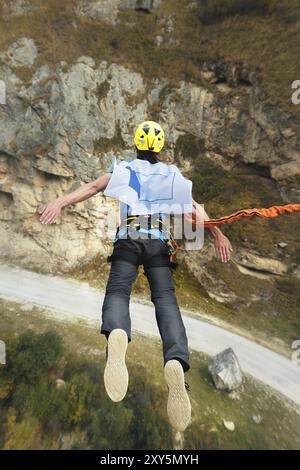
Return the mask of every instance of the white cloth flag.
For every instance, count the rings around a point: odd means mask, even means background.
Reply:
[[[115,163],[111,179],[103,194],[114,198],[129,206],[131,214],[137,214],[139,215],[161,213],[170,214],[180,214],[192,212],[192,182],[184,177],[175,165],[169,165],[159,162],[152,164],[147,161],[139,159],[135,159],[129,162],[123,161],[117,164]]]

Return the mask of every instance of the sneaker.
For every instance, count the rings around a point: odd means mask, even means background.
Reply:
[[[117,402],[122,401],[127,392],[128,384],[128,372],[125,361],[126,352],[128,344],[128,337],[126,332],[121,329],[114,329],[109,335],[107,345],[107,360],[104,375],[104,383],[106,391],[112,401]]]
[[[167,404],[167,411],[170,423],[174,431],[183,432],[191,422],[191,406],[184,377],[184,372],[182,366],[178,360],[169,360],[166,364],[164,369],[165,377],[168,387],[169,392]]]

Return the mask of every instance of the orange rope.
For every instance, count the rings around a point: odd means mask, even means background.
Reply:
[[[300,211],[300,204],[288,204],[290,205],[278,206],[273,206],[269,208],[259,208],[245,209],[237,211],[227,216],[222,217],[213,219],[203,222],[196,222],[195,214],[192,214],[191,218],[188,217],[193,225],[197,225],[204,226],[204,228],[209,228],[220,225],[231,223],[235,221],[239,220],[245,217],[251,217],[255,216],[267,218],[273,218],[285,213],[291,213]]]

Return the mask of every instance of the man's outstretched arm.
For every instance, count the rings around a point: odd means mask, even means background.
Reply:
[[[106,174],[89,183],[84,184],[74,191],[64,196],[59,197],[53,201],[42,207],[38,211],[40,215],[40,222],[43,224],[50,224],[55,221],[57,217],[61,214],[61,209],[75,203],[81,202],[90,198],[106,188],[109,182],[111,177],[111,173],[106,173]]]
[[[218,227],[212,227],[208,230],[210,230],[214,238],[214,246],[216,255],[221,261],[225,263],[229,261],[231,257],[231,253],[233,250],[231,244],[229,240],[221,231]],[[196,217],[200,221],[209,221],[210,219],[203,207],[194,200],[192,200],[193,207]]]

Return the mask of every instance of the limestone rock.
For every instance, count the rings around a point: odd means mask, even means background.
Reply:
[[[212,362],[209,366],[209,371],[211,375],[215,385],[217,389],[229,391],[235,390],[241,386],[243,379],[243,377],[239,362],[232,348],[227,348],[227,349],[218,354],[214,357]]]
[[[297,173],[299,152],[298,124],[274,109],[263,105],[254,73],[243,65],[214,59],[201,65],[202,85],[183,80],[171,85],[166,78],[155,78],[148,84],[141,74],[119,64],[95,61],[93,57],[79,56],[73,63],[61,62],[51,66],[45,64],[34,69],[31,79],[24,82],[18,76],[17,66],[33,67],[37,62],[37,47],[30,38],[21,38],[1,52],[0,72],[7,89],[7,106],[0,106],[0,197],[1,201],[0,228],[0,250],[6,260],[30,267],[41,268],[48,263],[49,270],[67,270],[91,260],[98,254],[106,256],[110,240],[104,240],[106,216],[113,213],[114,203],[100,195],[86,202],[64,211],[61,219],[51,226],[40,226],[36,212],[38,207],[97,177],[108,168],[114,155],[121,159],[130,158],[134,150],[132,135],[135,125],[146,118],[154,118],[161,122],[168,137],[167,161],[174,162],[177,139],[187,134],[203,143],[203,154],[225,171],[231,171],[238,162],[255,164],[270,169],[274,178],[280,183],[282,197],[288,202],[297,202],[300,197],[298,189],[285,184],[285,176]],[[211,298],[224,303],[237,302],[239,296],[222,277],[216,274],[213,248],[206,242],[203,249],[189,253],[185,258],[186,265]],[[288,268],[289,247],[284,251],[286,263],[241,250],[235,254],[234,262],[226,266],[228,276],[234,276],[237,268],[247,274],[269,278],[271,274],[284,275]],[[119,21],[118,11],[126,9],[142,9],[152,11],[160,3],[148,1],[93,0],[89,2],[78,0],[76,13],[83,17]],[[173,16],[167,14],[160,22],[161,32],[157,44],[164,48],[176,26]],[[181,157],[179,153],[177,162],[183,171],[192,171],[195,155]],[[31,2],[14,2],[20,6]]]
[[[20,307],[20,310],[25,312],[29,311],[33,311],[32,310],[34,306],[33,303],[28,302],[24,304]]]
[[[56,388],[59,389],[61,389],[65,387],[66,386],[66,382],[62,379],[56,379],[55,384],[56,384]]]
[[[223,420],[223,424],[226,429],[232,432],[235,430],[235,426],[234,422],[225,420]]]
[[[288,204],[293,203],[300,203],[300,190],[298,190],[294,188],[289,188],[285,186],[282,186],[280,189],[280,194],[284,202]]]
[[[33,12],[37,9],[37,6],[33,5],[30,1],[26,0],[8,0],[4,1],[2,6],[2,10],[4,17],[11,16],[20,16],[29,14]],[[0,12],[1,10],[1,5],[0,7]]]
[[[251,269],[259,272],[277,275],[282,275],[286,274],[288,270],[288,266],[284,263],[278,260],[264,257],[244,249],[240,249],[234,256],[235,261],[240,265],[251,270]]]
[[[117,17],[119,11],[138,10],[142,10],[147,12],[151,12],[157,7],[161,0],[91,0],[93,1],[85,0],[81,0],[77,6],[76,10],[76,14],[80,17],[87,17],[94,20],[104,20],[112,23],[116,23]]]
[[[162,44],[164,40],[163,36],[159,35],[158,34],[155,38],[155,45],[158,47],[160,47]]]
[[[286,129],[281,129],[281,132],[283,136],[287,139],[288,139],[295,136],[296,134],[296,133],[295,129],[291,128],[284,128]]]
[[[29,38],[24,37],[19,39],[8,47],[6,51],[0,53],[0,59],[7,64],[12,67],[31,67],[34,63],[38,53],[37,48],[33,40]]]
[[[2,234],[0,246],[1,257],[24,266],[42,269],[45,264],[49,270],[64,271],[71,269],[80,262],[87,262],[100,254],[105,256],[109,242],[113,237],[106,234],[106,219],[113,205],[112,201],[107,202],[103,196],[99,195],[83,204],[78,204],[75,209],[67,208],[53,226],[41,226],[36,212],[39,207],[61,195],[76,189],[79,185],[94,179],[109,167],[114,153],[120,158],[129,158],[132,154],[132,128],[143,120],[147,112],[147,102],[143,97],[145,88],[142,76],[121,66],[102,62],[97,67],[91,57],[81,57],[69,66],[64,63],[57,64],[55,73],[44,65],[36,70],[30,83],[25,86],[7,65],[1,66],[1,73],[7,84],[8,105],[0,108],[0,195],[1,203],[0,230]]]
[[[237,300],[237,296],[222,279],[214,275],[210,267],[215,255],[213,246],[206,241],[205,242],[203,248],[196,251],[189,252],[188,256],[184,256],[184,262],[189,270],[197,280],[201,286],[205,289],[209,296],[211,298],[223,304],[233,303]],[[187,242],[187,248],[191,247],[191,242]],[[181,257],[177,255],[179,262]],[[230,269],[234,269],[233,265]]]
[[[277,166],[271,169],[271,176],[276,180],[280,180],[289,178],[300,174],[300,157],[298,161],[294,161]]]
[[[233,400],[240,400],[241,398],[241,397],[238,391],[236,390],[234,390],[228,393],[228,397],[232,399]]]
[[[116,20],[118,12],[119,0],[96,0],[92,1],[86,0],[82,0],[84,1],[80,1],[76,9],[76,14],[80,17],[87,17],[94,20],[103,20],[108,21],[114,23]]]
[[[253,414],[252,419],[255,424],[260,424],[262,420],[262,419],[261,415],[257,414],[259,415],[254,415]]]

